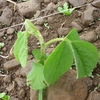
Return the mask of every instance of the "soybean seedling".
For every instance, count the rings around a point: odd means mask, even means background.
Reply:
[[[2,92],[4,93],[0,93],[0,99],[5,100],[10,100],[10,98],[7,94],[6,96],[6,93]]]
[[[44,39],[42,35],[36,28],[29,20],[25,20],[25,31],[19,32],[17,33],[18,37],[14,45],[14,54],[17,61],[20,62],[22,67],[25,67],[27,62],[28,56],[28,39],[30,35],[31,35],[35,36],[38,40],[40,45],[40,49],[33,49],[32,53],[35,59],[36,59],[36,63],[35,61],[33,61],[31,70],[26,77],[27,77],[26,82],[27,80],[27,85],[28,85],[34,90],[39,90],[39,99],[37,100],[42,100],[42,93],[43,89],[44,89],[50,85],[55,83],[62,75],[70,69],[74,62],[75,62],[75,64],[77,72],[77,78],[82,78],[82,77],[90,75],[90,74],[96,66],[97,62],[98,62],[99,56],[97,48],[92,44],[86,41],[84,41],[80,40],[77,30],[74,28],[71,30],[67,36],[59,38],[55,38],[50,40],[46,42],[44,42]],[[48,57],[45,51],[46,47],[55,42],[60,42],[49,56]]]
[[[74,8],[69,8],[67,1],[66,4],[65,2],[62,9],[62,7],[58,7],[58,11],[61,13],[62,13],[67,16],[68,16],[75,10],[75,6]]]

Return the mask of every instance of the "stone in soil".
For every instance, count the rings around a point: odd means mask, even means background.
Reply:
[[[45,9],[47,10],[51,10],[57,8],[57,7],[54,3],[50,2],[52,3],[49,3]]]
[[[14,35],[10,35],[7,37],[7,41],[12,40],[13,36]]]
[[[25,79],[21,78],[18,78],[18,76],[15,80],[18,86],[18,87],[22,88],[26,86],[26,82]]]
[[[96,33],[99,37],[100,39],[100,24],[95,30]]]
[[[6,0],[0,0],[0,9],[1,9],[5,8],[7,4]]]
[[[84,5],[85,4],[87,0],[68,0],[70,4],[71,4],[76,7],[79,6]]]
[[[76,79],[76,72],[74,70],[70,70],[65,74],[53,85],[49,87],[48,86],[47,100],[85,100],[85,99],[87,96],[87,91],[88,93],[87,89],[88,90],[86,85],[84,84],[83,79]]]
[[[78,32],[80,32],[84,29],[76,22],[74,20],[71,24],[73,28],[76,28]]]
[[[45,23],[45,19],[43,18],[39,19],[38,19],[36,23],[36,24],[41,25],[43,25]]]
[[[6,75],[3,79],[5,83],[10,83],[11,81],[11,75]]]
[[[48,23],[53,23],[53,17],[48,17]]]
[[[93,6],[99,8],[100,8],[100,0],[94,0],[96,1],[92,3]]]
[[[82,20],[82,24],[83,22],[84,26],[89,26],[90,23],[94,21],[93,17],[92,13],[93,15],[93,12],[96,8],[89,5],[90,6],[86,7],[86,9],[83,13]]]
[[[23,89],[21,89],[18,94],[19,94],[20,97],[23,98],[25,97],[25,90]]]
[[[15,98],[13,95],[12,97],[11,95],[10,100],[18,100],[18,98]]]
[[[86,86],[91,87],[92,87],[93,83],[93,80],[89,77],[85,77],[87,78],[83,78],[85,79],[83,80],[86,85]]]
[[[93,82],[93,86],[98,86],[99,83],[100,85],[100,76],[96,75],[94,75]],[[98,73],[97,72],[97,74],[98,74]]]
[[[6,25],[9,26],[11,24],[13,15],[12,10],[7,7],[3,10],[2,16],[1,14],[0,18],[0,22],[2,22],[2,25]]]
[[[50,4],[50,0],[44,0],[44,3],[48,4],[49,2]]]
[[[5,48],[4,46],[2,49],[3,52],[6,52],[7,50],[6,46]]]
[[[8,60],[11,60],[15,58],[13,53],[11,53],[8,58]]]
[[[0,37],[4,36],[5,32],[6,31],[1,31],[0,33]]]
[[[9,86],[5,89],[9,92],[11,91],[14,90],[15,84],[15,83],[14,81],[13,83],[9,84]]]
[[[41,26],[37,25],[35,27],[41,32],[43,29]]]
[[[7,29],[7,34],[13,34],[15,30],[14,28],[11,28]]]
[[[47,48],[46,51],[47,54],[51,54],[54,49],[55,48]]]
[[[30,0],[30,1],[19,3],[17,5],[17,9],[20,15],[25,17],[28,18],[33,17],[37,10],[40,10],[40,3],[36,0],[32,1],[34,0]]]
[[[34,90],[30,89],[30,100],[38,100],[38,92]]]
[[[39,17],[41,12],[39,10],[35,12],[37,13],[33,16],[36,18],[38,18]]]
[[[15,60],[17,59],[13,59],[13,60],[8,61],[4,63],[4,66],[3,66],[6,71],[7,71],[17,68],[17,66],[20,64]]]
[[[87,99],[88,100],[100,100],[100,93],[96,92],[97,91],[92,91],[89,95]]]
[[[33,60],[29,60],[27,63],[27,64],[25,68],[21,68],[20,73],[20,75],[25,76],[29,73],[32,67],[32,64]]]
[[[91,42],[96,41],[97,38],[95,32],[93,31],[88,31],[90,32],[85,32],[80,35],[80,39],[85,40]]]
[[[59,37],[64,36],[66,36],[68,34],[69,30],[69,28],[62,28],[61,26],[58,30],[58,33]]]

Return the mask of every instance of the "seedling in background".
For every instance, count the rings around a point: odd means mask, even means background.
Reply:
[[[94,91],[97,91],[98,88],[100,88],[100,84],[99,83],[97,87],[95,87]]]
[[[8,26],[4,23],[1,25],[4,27]]]
[[[100,18],[98,18],[98,21],[100,21]]]
[[[14,45],[14,55],[18,62],[20,62],[22,67],[25,67],[27,62],[28,56],[28,39],[30,35],[32,35],[36,37],[39,41],[40,45],[40,49],[35,49],[31,52],[36,60],[37,61],[32,63],[32,68],[31,70],[26,77],[27,77],[27,84],[34,90],[39,90],[39,99],[37,100],[42,100],[42,90],[49,86],[49,85],[53,84],[66,72],[70,69],[74,62],[76,67],[77,73],[77,78],[81,78],[87,76],[91,75],[90,74],[96,66],[97,62],[98,62],[99,56],[97,48],[92,44],[88,42],[80,40],[77,30],[74,28],[72,29],[66,37],[60,38],[51,39],[50,41],[44,42],[44,39],[42,35],[36,28],[29,20],[26,20],[25,23],[25,28],[26,30],[22,32],[18,32],[18,37]],[[51,44],[56,42],[60,42],[50,55],[48,57],[45,51],[46,47]]]
[[[75,6],[74,8],[69,8],[67,1],[66,4],[65,2],[62,9],[62,7],[58,7],[58,11],[61,13],[62,13],[67,16],[68,16],[75,10]]]
[[[10,98],[7,94],[6,96],[6,93],[0,93],[0,99],[5,100],[10,100]]]
[[[44,26],[48,29],[50,29],[50,25],[49,27],[48,23],[44,23]]]
[[[0,47],[1,49],[4,45],[4,43],[0,43]]]

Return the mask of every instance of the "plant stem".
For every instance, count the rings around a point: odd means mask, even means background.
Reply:
[[[59,41],[61,41],[65,39],[63,38],[56,38],[54,39],[53,39],[49,41],[46,43],[45,42],[45,47],[52,43]]]
[[[45,56],[45,48],[44,43],[45,45],[43,37],[42,36],[41,34],[41,38],[39,40],[41,47],[41,63],[44,64]]]
[[[45,56],[45,48],[44,43],[45,45],[44,40],[44,39],[42,35],[41,35],[39,39],[40,44],[41,46],[40,51],[41,49],[41,62],[44,66]],[[39,90],[38,100],[42,100],[43,98],[43,89]]]
[[[39,90],[39,93],[38,100],[42,100],[43,96],[42,98],[42,94],[43,90],[41,90],[43,89]]]

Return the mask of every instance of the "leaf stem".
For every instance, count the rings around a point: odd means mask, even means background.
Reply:
[[[53,39],[45,43],[45,47],[51,44],[52,43],[59,41],[61,41],[65,39],[63,38],[57,38]]]
[[[42,38],[42,34],[39,40],[41,46],[40,50],[41,48],[41,58],[42,62],[41,60],[42,64],[44,64],[45,56],[45,48],[44,43],[45,45],[43,37]]]
[[[43,89],[39,90],[39,93],[38,100],[42,100],[43,96],[42,98],[42,94],[43,90],[41,90]]]

